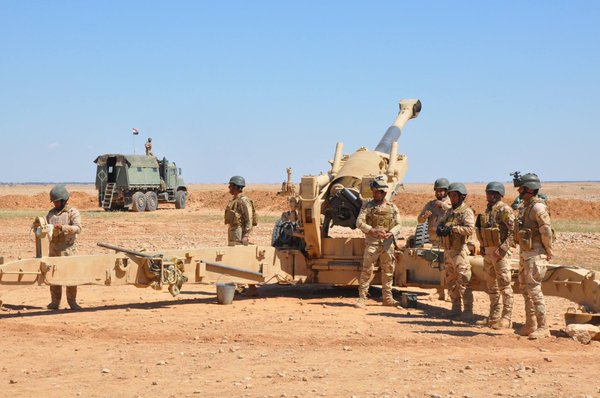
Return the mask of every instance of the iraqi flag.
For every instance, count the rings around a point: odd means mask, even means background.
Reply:
[[[132,128],[132,134],[135,135],[139,135],[139,131],[135,128]]]

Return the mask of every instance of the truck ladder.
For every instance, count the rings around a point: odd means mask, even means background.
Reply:
[[[105,209],[110,209],[111,207],[112,202],[116,186],[116,183],[108,183],[106,186],[103,199],[102,206]]]

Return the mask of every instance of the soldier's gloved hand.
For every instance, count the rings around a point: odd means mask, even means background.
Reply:
[[[547,254],[546,253],[546,258],[549,262],[553,257],[553,252],[550,250],[546,250]]]
[[[54,224],[54,228],[53,226],[54,230],[61,232],[60,231],[62,230],[62,225],[60,224]]]
[[[424,212],[423,215],[424,218],[429,218],[432,214],[432,212],[428,210]]]
[[[441,237],[449,236],[452,230],[452,227],[447,227],[441,224],[437,227],[436,231],[436,235],[440,236]]]
[[[247,246],[249,241],[248,236],[243,236],[242,239],[242,244],[245,246]]]

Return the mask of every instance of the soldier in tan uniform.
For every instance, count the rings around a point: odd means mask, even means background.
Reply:
[[[469,286],[471,275],[471,267],[468,259],[469,251],[466,240],[474,233],[475,220],[473,211],[464,201],[467,195],[467,189],[463,183],[451,183],[447,191],[451,202],[451,209],[448,210],[436,229],[436,233],[440,238],[444,249],[445,275],[448,291],[452,301],[451,318],[460,318],[469,322],[473,320],[473,294]],[[460,305],[464,303],[464,310]]]
[[[148,138],[146,144],[145,142],[145,146],[146,156],[153,156],[152,149],[152,138]]]
[[[486,191],[487,206],[484,214],[479,215],[476,222],[476,230],[481,249],[481,253],[484,257],[484,270],[486,277],[486,286],[490,301],[490,306],[488,318],[476,323],[496,329],[510,328],[513,303],[513,291],[511,285],[512,276],[510,260],[510,249],[513,243],[514,225],[514,216],[512,208],[501,200],[506,192],[503,183],[494,181],[487,184]],[[502,296],[502,303],[499,301]]]
[[[228,246],[241,245],[248,245],[252,229],[256,224],[256,217],[253,202],[242,192],[245,185],[245,179],[240,176],[232,176],[229,182],[229,192],[233,197],[229,202],[225,210],[224,219],[226,225],[228,225]]]
[[[428,221],[428,231],[430,244],[439,244],[439,238],[435,233],[440,220],[451,206],[450,201],[447,195],[447,190],[450,182],[445,178],[439,178],[434,183],[435,199],[428,202],[424,207],[418,217],[418,223],[421,224]]]
[[[398,209],[395,204],[388,202],[385,198],[386,193],[389,188],[383,177],[378,177],[371,182],[373,199],[363,204],[355,225],[366,235],[362,268],[359,278],[358,298],[355,304],[356,308],[365,308],[369,285],[372,278],[374,266],[378,259],[381,272],[383,304],[385,306],[395,306],[399,304],[393,299],[392,288],[395,262],[394,251],[395,236],[400,232],[401,222]]]
[[[73,207],[68,205],[69,193],[64,185],[56,185],[50,192],[50,198],[53,203],[54,208],[49,211],[46,217],[48,224],[52,225],[52,233],[49,248],[49,257],[71,256],[75,254],[76,248],[76,236],[82,231],[81,218],[79,211]],[[62,286],[50,286],[51,301],[47,306],[48,309],[58,309],[62,298]],[[66,286],[67,301],[71,309],[77,310],[82,308],[76,303],[77,291],[77,286]]]
[[[524,292],[526,322],[519,334],[534,339],[551,336],[547,322],[545,302],[541,287],[541,283],[545,275],[548,261],[552,259],[553,253],[552,243],[553,235],[549,211],[544,201],[537,196],[541,185],[539,177],[532,173],[527,173],[514,183],[524,204],[519,209],[519,213],[516,225],[515,239],[520,249],[519,280]]]

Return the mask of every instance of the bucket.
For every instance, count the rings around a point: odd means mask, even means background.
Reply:
[[[402,293],[401,300],[401,306],[405,308],[417,308],[417,294],[413,293]]]
[[[236,284],[232,282],[227,283],[217,283],[216,286],[217,296],[217,300],[219,304],[231,304],[233,300],[236,288]]]

